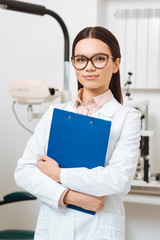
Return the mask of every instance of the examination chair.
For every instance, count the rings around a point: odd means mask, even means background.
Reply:
[[[34,232],[33,231],[21,230],[2,230],[4,231],[0,231],[0,240],[6,240],[4,239],[13,240],[11,239],[22,240],[24,239],[29,240],[33,240],[34,236]],[[2,201],[0,201],[0,205],[2,205],[10,203],[22,201],[29,200],[34,200],[37,198],[32,195],[26,192],[13,192],[15,193],[11,193],[5,196],[4,197]]]

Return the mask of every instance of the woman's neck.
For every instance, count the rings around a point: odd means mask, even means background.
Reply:
[[[83,90],[81,98],[82,102],[85,103],[90,99],[91,99],[99,95],[100,95],[109,90],[109,89],[104,90],[103,88],[103,90],[95,89],[90,89],[92,90],[84,88],[83,89]]]

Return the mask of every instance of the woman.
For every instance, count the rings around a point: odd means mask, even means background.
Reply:
[[[98,167],[90,170],[86,168],[75,168],[61,169],[56,161],[46,156],[48,140],[53,109],[53,106],[47,111],[37,126],[34,134],[28,142],[26,148],[22,157],[19,161],[15,173],[15,177],[17,184],[40,199],[42,203],[35,233],[35,240],[86,240],[100,240],[104,239],[113,240],[125,240],[125,217],[122,196],[128,193],[135,171],[137,164],[139,143],[140,139],[140,113],[134,109],[122,106],[122,95],[120,85],[119,65],[121,56],[118,42],[111,32],[104,28],[100,27],[90,27],[84,29],[78,34],[73,43],[72,55],[71,59],[75,70],[78,81],[79,89],[77,96],[71,103],[56,105],[56,108],[58,108],[111,121],[112,123],[110,136],[106,158],[105,167]],[[88,210],[96,211],[95,216],[67,208],[65,204],[73,204]]]

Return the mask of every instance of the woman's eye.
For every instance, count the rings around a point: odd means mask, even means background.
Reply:
[[[78,62],[82,62],[86,61],[85,58],[81,57],[80,57],[75,60]]]
[[[105,57],[101,56],[97,56],[95,59],[95,61],[105,61],[107,59]]]

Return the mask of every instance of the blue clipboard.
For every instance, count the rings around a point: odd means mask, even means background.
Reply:
[[[59,163],[61,168],[74,168],[85,167],[89,169],[99,166],[104,166],[108,143],[111,125],[111,121],[109,121],[92,117],[71,112],[55,108],[54,107],[53,113],[48,144],[48,148],[47,155],[52,158]],[[94,215],[96,213],[70,204],[67,207],[87,213]]]

